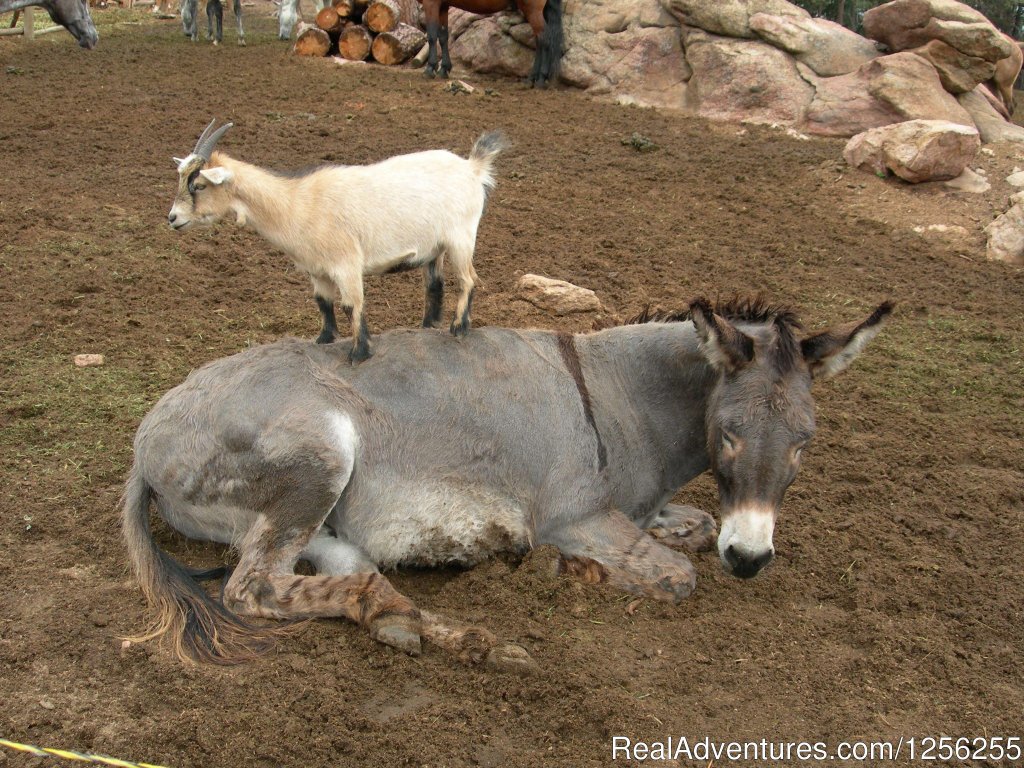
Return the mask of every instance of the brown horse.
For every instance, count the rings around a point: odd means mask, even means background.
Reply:
[[[448,10],[452,7],[478,14],[490,14],[518,8],[532,28],[537,40],[535,59],[529,82],[537,87],[545,87],[548,81],[556,77],[562,53],[563,40],[562,17],[562,0],[418,0],[423,7],[428,35],[429,53],[425,73],[429,77],[435,77],[438,69],[437,47],[440,42],[441,54],[441,75],[447,78],[452,66],[448,50]]]

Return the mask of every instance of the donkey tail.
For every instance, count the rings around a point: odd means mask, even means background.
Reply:
[[[176,655],[183,660],[228,664],[238,663],[251,659],[269,647],[275,635],[281,635],[281,631],[250,626],[209,596],[193,577],[210,575],[190,571],[158,548],[152,537],[149,521],[149,506],[154,493],[136,464],[132,469],[121,500],[123,534],[136,576],[149,603],[157,609],[157,617],[144,634],[127,638],[135,643],[170,635]]]
[[[469,156],[469,160],[484,186],[488,191],[494,187],[495,183],[492,173],[493,162],[497,155],[509,146],[509,142],[502,131],[496,130],[481,135],[475,143]]]

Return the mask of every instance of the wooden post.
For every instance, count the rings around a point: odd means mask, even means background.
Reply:
[[[23,25],[25,39],[32,40],[34,36],[34,11],[33,6],[26,6],[24,10],[24,27]]]

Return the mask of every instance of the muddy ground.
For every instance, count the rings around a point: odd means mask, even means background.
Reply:
[[[292,58],[262,5],[250,22],[249,47],[213,47],[184,41],[175,21],[156,22],[144,12],[99,11],[101,46],[81,52],[68,35],[0,40],[0,366],[0,736],[37,745],[89,751],[170,766],[611,766],[612,737],[839,741],[934,736],[1024,736],[1022,646],[1024,495],[1022,364],[1024,277],[1020,269],[985,261],[980,227],[1005,207],[1018,150],[998,146],[977,163],[994,182],[990,193],[970,197],[935,184],[912,188],[845,168],[839,140],[800,141],[767,129],[721,125],[600,103],[570,91],[533,92],[510,80],[472,76],[475,93],[454,95],[415,73]],[[474,307],[477,324],[588,331],[596,317],[554,318],[514,298],[514,281],[525,271],[566,279],[596,290],[612,315],[627,316],[649,302],[678,308],[694,295],[757,291],[799,307],[809,329],[860,318],[886,296],[899,302],[897,318],[847,374],[817,386],[819,434],[786,501],[775,539],[779,559],[751,583],[727,577],[712,553],[696,556],[699,590],[679,607],[645,601],[632,614],[616,591],[543,576],[513,558],[475,568],[397,573],[396,585],[421,605],[478,622],[528,648],[542,672],[527,679],[458,665],[436,650],[415,659],[390,651],[344,621],[316,621],[258,662],[232,669],[184,666],[156,643],[123,647],[120,638],[145,626],[148,608],[127,570],[115,509],[138,421],[157,398],[202,362],[286,335],[315,336],[319,319],[306,279],[258,238],[233,226],[176,235],[164,223],[177,178],[170,156],[186,154],[211,115],[236,121],[222,147],[246,159],[282,169],[326,161],[360,163],[407,151],[446,146],[465,154],[481,131],[501,126],[516,144],[499,162],[498,185],[481,227],[476,264],[484,285]],[[371,330],[413,325],[421,313],[421,277],[410,273],[367,280]],[[197,566],[231,561],[224,549],[182,539],[156,522],[159,539],[174,555]],[[705,476],[676,499],[717,510],[713,485]],[[922,237],[914,225],[963,225],[961,239]],[[75,369],[71,357],[84,351],[106,355],[104,367]],[[643,154],[624,142],[636,131],[661,147]],[[0,766],[44,763],[0,748]]]

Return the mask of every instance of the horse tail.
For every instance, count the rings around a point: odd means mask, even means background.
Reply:
[[[487,191],[493,188],[495,183],[492,173],[492,167],[494,160],[499,153],[508,147],[509,143],[502,131],[498,130],[486,133],[480,136],[475,143],[469,157],[475,171]]]
[[[543,12],[545,27],[544,35],[551,65],[551,71],[550,75],[552,79],[557,77],[560,67],[564,44],[564,33],[562,20],[563,12],[563,0],[547,0]]]
[[[158,616],[143,635],[126,638],[134,643],[169,635],[173,640],[175,653],[180,659],[225,664],[237,663],[253,658],[268,647],[273,636],[281,632],[254,627],[244,622],[210,597],[195,579],[210,576],[216,573],[195,571],[186,568],[158,548],[152,537],[149,521],[149,509],[153,491],[136,464],[132,469],[122,497],[122,531],[136,576],[149,603],[157,608]]]

